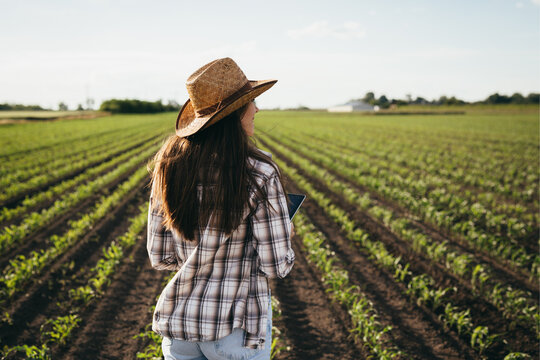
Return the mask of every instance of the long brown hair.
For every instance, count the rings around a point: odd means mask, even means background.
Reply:
[[[159,207],[164,216],[164,226],[169,230],[175,230],[187,240],[195,240],[195,229],[204,228],[211,220],[211,225],[230,235],[240,224],[248,206],[250,216],[256,210],[249,201],[250,189],[254,190],[257,202],[268,200],[266,192],[257,183],[248,158],[251,158],[271,164],[280,175],[277,165],[267,156],[259,151],[241,126],[241,119],[247,108],[248,104],[205,129],[187,137],[170,136],[148,165],[148,169],[152,172],[151,184],[153,196],[153,204]]]

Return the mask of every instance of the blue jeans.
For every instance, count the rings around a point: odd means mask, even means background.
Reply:
[[[198,342],[193,342],[165,337],[162,339],[162,349],[165,360],[220,360],[224,359],[235,360],[270,360],[271,349],[272,341],[271,337],[272,331],[272,315],[271,302],[269,299],[268,322],[265,343],[265,348],[259,350],[246,348],[242,347],[244,330],[240,328],[235,328],[232,333],[220,339],[214,341]]]

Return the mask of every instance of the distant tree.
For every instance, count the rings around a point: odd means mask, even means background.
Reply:
[[[447,96],[444,95],[440,97],[436,102],[437,105],[442,105],[446,104],[446,103],[448,100]]]
[[[393,99],[390,101],[390,105],[400,106],[404,106],[409,104],[405,101],[400,99]]]
[[[50,109],[45,109],[38,105],[29,105],[17,104],[13,104],[3,103],[5,104],[0,104],[0,110],[20,110],[39,111],[48,110]]]
[[[68,110],[68,106],[63,102],[60,102],[58,105],[58,110],[61,111],[66,111]]]
[[[523,95],[517,92],[510,97],[510,102],[514,104],[522,104],[526,103],[526,100],[524,96],[523,98]]]
[[[375,96],[373,92],[367,92],[363,98],[361,99],[365,102],[373,105],[375,102]]]
[[[381,95],[378,99],[372,91],[366,93],[363,98],[350,100],[349,102],[361,100],[372,105],[377,105],[382,108],[386,108],[392,106],[405,106],[409,104],[428,105],[442,105],[451,106],[455,105],[476,104],[533,104],[540,105],[540,93],[530,93],[529,95],[525,96],[518,92],[515,93],[510,96],[504,95],[497,93],[490,95],[485,99],[480,101],[470,102],[460,99],[454,96],[449,97],[445,95],[440,96],[438,99],[428,100],[422,97],[417,97],[413,101],[410,94],[406,94],[406,99],[393,99],[389,100],[385,95]]]
[[[488,97],[485,101],[485,103],[490,104],[506,104],[511,102],[511,98],[507,96],[498,94],[499,93],[496,93],[489,96]]]
[[[381,95],[377,100],[375,103],[375,105],[379,105],[382,108],[387,108],[390,106],[390,102],[386,96],[385,95]]]
[[[113,113],[154,113],[168,111],[174,111],[179,109],[175,106],[171,106],[162,104],[161,100],[155,101],[156,102],[143,101],[135,99],[112,99],[104,101],[101,105],[99,109],[102,111],[107,111]]]
[[[461,105],[465,104],[465,102],[456,98],[457,97],[453,96],[452,97],[447,99],[445,105]]]
[[[76,110],[79,111],[83,111],[84,109],[82,105],[82,104],[79,103]]]
[[[422,97],[418,97],[412,102],[415,104],[421,104],[421,105],[429,103],[429,101]]]
[[[540,105],[540,94],[538,93],[530,93],[526,98],[527,103]]]

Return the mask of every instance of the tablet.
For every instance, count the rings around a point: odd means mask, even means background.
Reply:
[[[294,194],[288,193],[289,205],[288,203],[289,211],[289,217],[291,221],[302,204],[306,197],[305,195],[299,194]]]

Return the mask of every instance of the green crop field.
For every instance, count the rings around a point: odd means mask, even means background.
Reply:
[[[308,195],[295,221],[294,248],[298,257],[289,277],[271,282],[274,304],[273,359],[303,359],[307,348],[335,349],[343,358],[416,359],[534,359],[539,357],[539,227],[540,125],[538,107],[464,108],[465,114],[335,114],[313,111],[260,111],[255,118],[257,147],[272,153],[286,180],[287,191]],[[151,115],[119,115],[77,120],[0,124],[0,348],[4,358],[62,359],[115,356],[126,358],[160,358],[160,338],[149,329],[156,297],[171,274],[152,270],[146,254],[146,222],[149,191],[147,163],[174,128],[176,113]]]

